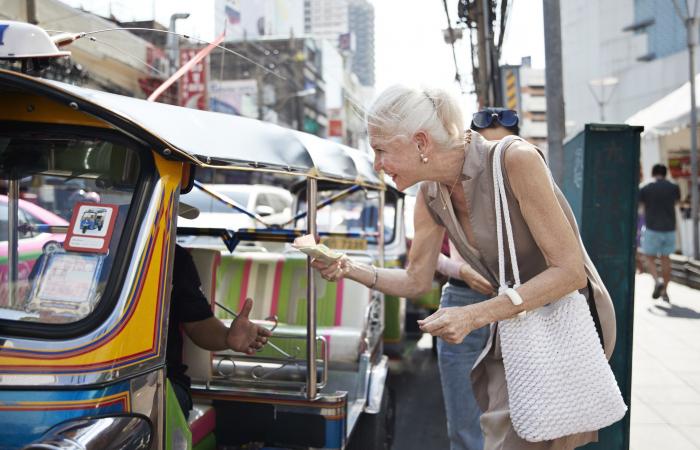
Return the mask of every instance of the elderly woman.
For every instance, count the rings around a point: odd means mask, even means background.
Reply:
[[[391,295],[415,297],[429,289],[445,229],[461,256],[497,290],[498,263],[491,156],[497,142],[486,140],[476,132],[462,132],[463,117],[455,100],[442,90],[416,90],[396,85],[382,93],[371,108],[368,126],[370,143],[375,152],[375,169],[390,176],[401,191],[422,181],[415,209],[415,234],[407,270],[381,269],[354,261],[346,257],[329,266],[317,260],[313,264],[328,281],[346,277]],[[580,290],[587,297],[593,296],[597,309],[606,355],[610,357],[615,341],[615,324],[612,303],[593,265],[583,249],[572,213],[561,193],[552,182],[543,159],[535,147],[518,139],[504,149],[502,161],[508,200],[523,284],[516,290],[524,302],[516,307],[507,295],[498,295],[485,301],[460,307],[443,308],[419,324],[422,329],[451,343],[459,343],[472,330],[491,324],[491,337],[471,373],[474,393],[483,412],[481,420],[485,449],[571,449],[597,439],[597,432],[582,433],[548,441],[534,443],[521,439],[514,430],[510,418],[504,369],[496,323],[512,318],[522,311],[539,308],[575,290]]]

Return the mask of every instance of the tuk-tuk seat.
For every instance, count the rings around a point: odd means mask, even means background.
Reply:
[[[191,432],[193,448],[207,436],[215,431],[216,425],[216,418],[215,409],[210,405],[206,404],[194,403],[188,418],[188,424]]]
[[[254,305],[250,316],[254,321],[262,321],[276,315],[280,324],[274,332],[302,337],[306,335],[306,256],[299,252],[274,253],[270,252],[240,252],[229,254],[210,249],[193,248],[189,250],[199,273],[203,292],[208,299],[224,304],[229,309],[238,313],[247,297],[254,299]],[[350,280],[342,280],[336,283],[328,283],[316,273],[318,334],[328,340],[330,362],[354,363],[358,361],[370,298],[370,290],[364,286]],[[183,361],[189,366],[188,373],[193,379],[211,380],[211,352],[200,349],[185,337]],[[230,324],[231,316],[220,308],[216,308],[218,318]],[[264,322],[264,326],[270,327],[270,322]]]

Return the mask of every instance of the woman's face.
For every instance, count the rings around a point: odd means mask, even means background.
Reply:
[[[410,138],[403,136],[386,137],[380,133],[373,133],[370,128],[370,144],[373,149],[375,154],[374,163],[374,169],[378,172],[382,170],[393,180],[398,190],[403,190],[413,185],[421,180],[420,171],[421,160],[417,142]]]

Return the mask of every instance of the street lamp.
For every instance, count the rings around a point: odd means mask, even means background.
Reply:
[[[604,108],[612,96],[615,87],[619,82],[618,78],[614,77],[606,77],[602,78],[589,80],[588,86],[599,107],[600,113],[600,121],[605,122]],[[598,94],[594,88],[600,88],[600,94]],[[610,88],[606,96],[606,87],[610,87]]]
[[[176,29],[176,21],[180,19],[186,19],[191,15],[188,13],[175,13],[170,16],[169,26],[168,31],[171,32],[167,35],[166,46],[168,50],[168,57],[170,68],[170,74],[173,74],[178,69],[179,63],[179,36],[175,35]]]

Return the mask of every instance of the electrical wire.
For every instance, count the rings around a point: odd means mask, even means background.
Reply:
[[[173,32],[166,30],[160,30],[142,27],[116,27],[114,28],[108,28],[87,32],[79,33],[77,39],[100,33],[115,31],[134,31],[136,30],[158,32],[173,35],[206,44],[211,44],[211,42],[184,34]],[[277,73],[268,69],[255,61],[233,50],[221,45],[216,45],[216,47],[239,57],[273,75],[281,79],[286,81],[286,79]]]

